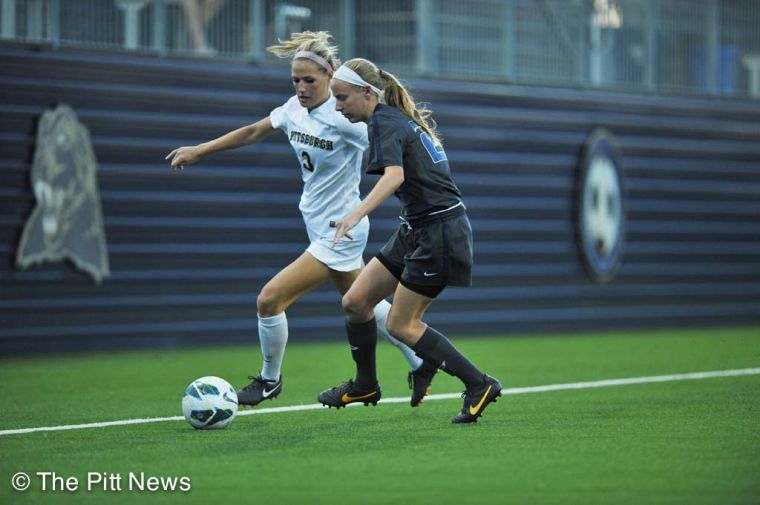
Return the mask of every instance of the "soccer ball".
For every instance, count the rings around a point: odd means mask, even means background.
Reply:
[[[197,429],[221,429],[226,427],[233,421],[238,409],[238,398],[235,390],[226,380],[213,376],[207,376],[194,380],[186,389],[182,401],[182,409],[185,418],[190,425]]]

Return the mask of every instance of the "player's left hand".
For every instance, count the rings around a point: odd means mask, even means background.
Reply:
[[[337,221],[330,221],[330,227],[336,228],[335,235],[331,247],[334,247],[340,239],[344,236],[351,240],[354,238],[349,232],[349,231],[358,224],[362,217],[357,217],[352,213]]]

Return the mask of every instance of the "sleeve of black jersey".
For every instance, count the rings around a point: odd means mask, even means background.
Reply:
[[[373,114],[371,121],[370,152],[366,173],[383,175],[385,166],[403,166],[403,145],[406,132],[404,128],[399,128],[383,118]]]

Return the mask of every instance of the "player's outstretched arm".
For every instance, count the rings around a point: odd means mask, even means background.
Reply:
[[[172,170],[184,170],[184,166],[196,163],[203,157],[209,154],[220,151],[232,149],[257,142],[277,131],[272,125],[270,118],[268,117],[253,124],[240,128],[208,142],[192,146],[186,146],[175,149],[168,154],[165,159],[169,160]]]
[[[384,168],[384,173],[364,200],[349,214],[340,220],[329,224],[337,229],[332,244],[333,248],[337,242],[344,236],[351,237],[348,233],[351,229],[359,223],[364,216],[368,215],[373,211],[399,188],[404,181],[404,174],[402,166],[390,166]]]

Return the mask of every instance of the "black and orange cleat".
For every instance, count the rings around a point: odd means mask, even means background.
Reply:
[[[452,419],[452,423],[475,423],[482,414],[486,407],[492,402],[496,402],[496,400],[501,394],[501,383],[496,379],[484,374],[484,383],[476,388],[466,390],[462,395],[464,398],[464,403],[462,411]]]
[[[439,368],[427,361],[424,361],[417,370],[409,371],[407,380],[409,387],[412,391],[410,403],[411,407],[416,407],[422,402],[424,397],[429,393],[432,381]]]
[[[344,407],[349,404],[359,402],[364,403],[365,406],[370,404],[376,405],[380,399],[382,394],[379,384],[377,383],[372,387],[365,389],[361,389],[357,388],[353,380],[349,380],[339,386],[323,391],[318,396],[318,401],[327,406],[339,408]]]

